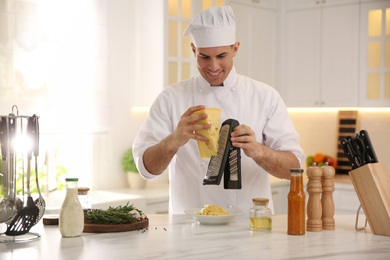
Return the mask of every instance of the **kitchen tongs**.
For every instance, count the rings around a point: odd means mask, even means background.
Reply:
[[[378,161],[376,154],[373,147],[367,131],[366,130],[362,130],[356,133],[355,137],[349,136],[341,140],[341,144],[344,152],[347,157],[352,165],[352,169],[355,169],[369,163],[377,163]]]
[[[241,181],[241,161],[240,148],[233,147],[230,139],[231,134],[235,127],[239,125],[238,121],[233,119],[229,119],[224,121],[219,132],[218,149],[217,155],[211,157],[206,174],[203,181],[203,185],[219,185],[223,174],[224,176],[224,189],[241,189],[242,186]]]

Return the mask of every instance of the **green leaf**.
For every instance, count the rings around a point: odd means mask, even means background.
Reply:
[[[125,173],[128,172],[133,172],[138,173],[138,170],[135,163],[132,151],[132,149],[130,149],[126,151],[122,158],[122,168]]]

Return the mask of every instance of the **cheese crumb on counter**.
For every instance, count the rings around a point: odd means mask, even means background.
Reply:
[[[227,212],[218,205],[212,204],[208,205],[204,205],[206,206],[199,212],[195,212],[195,214],[200,215],[221,216],[219,215],[229,215],[231,214]]]

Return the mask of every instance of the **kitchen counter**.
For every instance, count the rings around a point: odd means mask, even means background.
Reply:
[[[371,234],[369,227],[362,231],[354,231],[355,215],[336,215],[336,231],[308,232],[303,236],[290,236],[286,234],[287,226],[287,215],[274,215],[273,220],[273,231],[264,233],[250,231],[248,215],[241,215],[227,225],[215,226],[199,225],[191,216],[178,215],[154,214],[149,216],[149,228],[145,230],[103,234],[85,233],[79,238],[62,238],[57,226],[43,226],[40,222],[32,231],[38,232],[43,236],[38,240],[26,243],[0,243],[0,259],[27,259],[31,260],[62,259],[160,259],[286,259],[371,259],[390,259],[390,237]]]
[[[152,188],[144,189],[132,189],[128,188],[104,190],[96,190],[89,191],[89,195],[92,208],[107,209],[110,207],[108,206],[114,207],[126,205],[127,203],[135,205],[137,208],[141,209],[148,214],[163,214],[168,213],[169,195],[168,185],[159,185]],[[58,214],[65,197],[65,192],[60,192],[50,197],[45,197],[46,206],[45,213],[48,214]]]

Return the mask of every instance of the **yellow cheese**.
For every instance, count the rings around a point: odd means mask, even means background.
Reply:
[[[214,204],[209,204],[211,205],[205,205],[205,207],[199,212],[195,212],[195,214],[200,215],[207,215],[216,216],[225,215],[229,215],[231,214],[227,212],[218,205]]]
[[[197,130],[194,132],[197,134],[208,138],[210,140],[207,142],[197,140],[199,150],[200,152],[201,158],[209,158],[214,155],[217,155],[218,147],[219,132],[220,122],[220,116],[221,110],[217,108],[209,108],[203,110],[197,111],[193,114],[201,114],[205,113],[209,116],[207,118],[197,121],[197,123],[202,124],[211,124],[211,128],[207,129]]]

